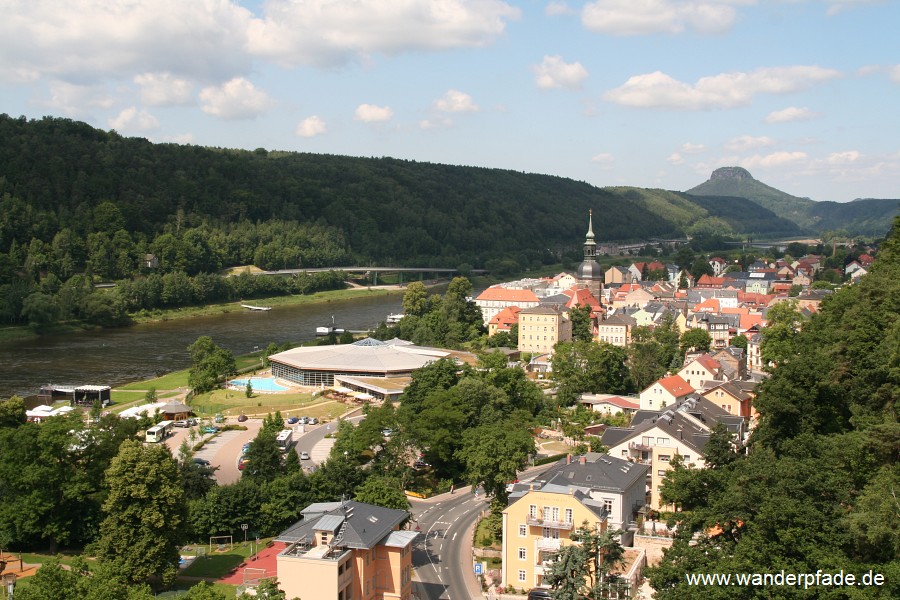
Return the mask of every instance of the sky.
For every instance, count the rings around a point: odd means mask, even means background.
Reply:
[[[820,201],[900,197],[900,3],[889,0],[377,0],[0,0],[0,113],[31,118],[65,117],[152,141],[218,147],[296,151],[487,167],[568,177],[602,187],[623,185],[684,191],[703,182],[720,166],[743,166],[758,180],[791,194]]]

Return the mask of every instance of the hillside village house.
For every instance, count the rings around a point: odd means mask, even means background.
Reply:
[[[278,536],[275,541],[288,544],[276,557],[278,582],[286,597],[325,598],[340,600],[410,600],[412,593],[412,544],[419,533],[401,528],[410,517],[407,511],[391,509],[354,501],[314,503],[301,511],[302,519]]]
[[[578,404],[590,410],[607,415],[616,415],[620,413],[631,416],[640,408],[640,403],[639,398],[631,397],[626,397],[610,394],[595,394],[585,393],[580,396]]]
[[[616,346],[625,347],[629,346],[631,342],[631,333],[636,325],[636,320],[630,316],[615,314],[598,322],[597,340],[601,342],[605,342]]]
[[[639,394],[641,410],[660,410],[665,407],[671,406],[686,398],[696,390],[677,374],[659,379]]]
[[[518,328],[519,332],[518,341],[519,352],[542,353],[552,353],[554,345],[560,341],[572,341],[572,324],[568,317],[568,313],[553,305],[542,305],[524,309],[519,312]]]
[[[569,538],[572,532],[587,522],[588,526],[599,530],[627,528],[635,519],[635,513],[646,504],[647,466],[597,453],[589,453],[574,458],[570,455],[534,478],[532,482],[514,485],[509,497],[509,503],[502,516],[503,564],[501,575],[501,585],[527,589],[542,585],[545,570],[554,553],[564,546],[572,543]]]
[[[752,404],[753,395],[740,387],[736,382],[726,381],[714,386],[701,393],[701,395],[732,415],[738,416],[748,419],[755,419],[758,415]]]
[[[708,387],[709,383],[721,378],[722,368],[720,363],[708,354],[704,354],[686,363],[677,373],[689,386],[698,389]]]
[[[517,307],[521,309],[538,306],[540,301],[536,294],[530,289],[516,289],[495,285],[484,290],[473,302],[481,309],[484,323],[487,326],[496,314],[508,307]]]
[[[721,421],[738,440],[743,440],[745,432],[744,418],[732,416],[702,396],[693,395],[685,398],[663,411],[640,411],[635,415],[629,428],[608,427],[601,438],[601,443],[609,449],[609,456],[625,459],[649,466],[649,502],[652,508],[670,511],[673,507],[663,505],[660,498],[660,487],[675,455],[681,455],[685,464],[701,468],[705,466],[703,450],[710,437],[711,431]]]
[[[606,285],[628,283],[632,283],[636,280],[628,268],[620,266],[611,266],[604,274],[604,281]]]
[[[518,324],[518,314],[521,309],[516,306],[510,306],[497,313],[488,323],[488,336],[491,337],[501,331],[509,333],[513,324]]]

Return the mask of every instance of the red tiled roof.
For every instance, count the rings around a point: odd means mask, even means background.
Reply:
[[[588,289],[574,287],[562,292],[566,295],[570,297],[570,299],[566,304],[566,308],[572,308],[578,305],[588,305],[594,308],[600,308],[600,303]]]
[[[518,313],[522,310],[516,306],[511,306],[505,308],[496,314],[488,323],[496,325],[498,330],[504,330],[508,331],[512,325],[518,323]]]
[[[691,393],[695,391],[695,389],[687,383],[684,379],[677,375],[672,375],[658,380],[658,383],[671,394],[676,397],[680,397]]]
[[[531,290],[513,289],[496,286],[492,286],[484,290],[477,298],[477,300],[490,300],[512,302],[539,302],[538,297]]]

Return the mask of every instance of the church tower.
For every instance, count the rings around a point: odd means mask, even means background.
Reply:
[[[588,229],[583,247],[584,251],[584,258],[577,268],[576,278],[578,282],[578,286],[589,290],[594,297],[600,302],[602,298],[602,289],[604,276],[601,267],[596,261],[596,244],[592,224],[592,211],[589,211],[589,224]]]

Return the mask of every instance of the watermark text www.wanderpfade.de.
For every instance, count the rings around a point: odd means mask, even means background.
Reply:
[[[768,586],[789,587],[808,589],[816,587],[859,587],[882,586],[885,582],[885,576],[870,570],[859,575],[842,570],[834,572],[819,570],[813,573],[795,573],[782,570],[774,573],[703,573],[685,574],[688,586],[713,586],[764,587]]]

